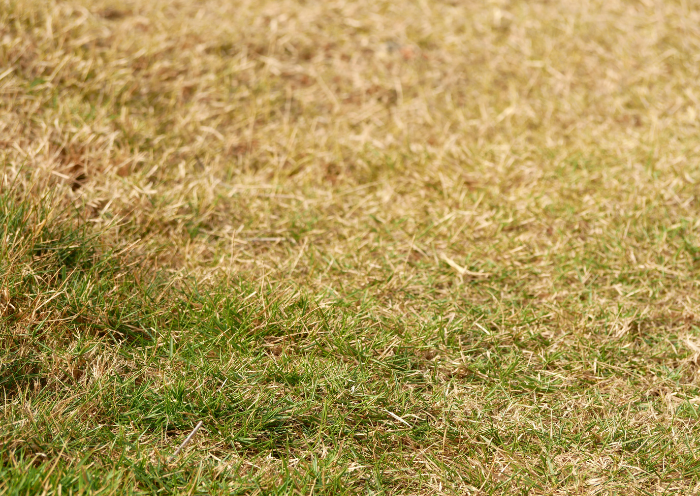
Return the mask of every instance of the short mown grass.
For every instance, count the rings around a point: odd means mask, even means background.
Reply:
[[[0,0],[0,494],[694,494],[700,492],[700,255],[699,10],[692,2],[615,0],[584,2],[492,1],[204,1]],[[203,426],[176,456],[177,449],[200,421]]]

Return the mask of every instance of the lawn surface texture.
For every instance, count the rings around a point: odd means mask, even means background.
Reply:
[[[700,216],[700,7],[695,1],[354,0],[166,0],[0,0],[0,494],[341,494],[480,495],[697,494],[700,490]],[[200,421],[201,428],[175,457],[175,452]]]

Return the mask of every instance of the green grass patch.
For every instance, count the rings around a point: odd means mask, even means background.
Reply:
[[[3,398],[0,469],[4,494],[64,493],[231,494],[261,491],[268,494],[423,491],[433,483],[416,468],[427,463],[440,472],[443,491],[520,489],[562,486],[586,473],[598,484],[595,473],[625,460],[607,483],[616,488],[623,480],[697,478],[697,431],[693,420],[698,418],[697,389],[684,385],[686,356],[645,331],[664,322],[633,319],[625,337],[610,336],[594,323],[591,332],[554,349],[559,339],[532,330],[552,318],[533,309],[465,306],[445,321],[438,301],[428,305],[420,322],[379,315],[377,303],[365,298],[356,304],[317,300],[290,287],[254,286],[229,278],[205,285],[152,270],[131,251],[103,246],[109,232],[97,232],[46,202],[34,207],[7,194],[0,197],[2,306],[0,376]],[[168,458],[199,420],[205,426],[175,460]],[[597,321],[620,321],[625,315],[599,314]],[[638,394],[650,382],[656,387]],[[683,434],[671,435],[682,424]]]

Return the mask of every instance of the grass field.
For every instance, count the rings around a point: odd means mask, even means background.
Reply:
[[[700,494],[700,6],[696,1],[345,0],[166,0],[0,0],[0,494],[394,494],[433,495]],[[176,456],[172,456],[200,420],[203,426]]]

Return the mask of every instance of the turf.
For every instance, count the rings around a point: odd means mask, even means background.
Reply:
[[[0,492],[4,494],[695,494],[700,492],[700,352],[699,89],[700,10],[693,2],[612,0],[584,2],[509,1],[169,1],[161,2],[0,0]],[[178,453],[177,449],[200,421],[203,426]]]

